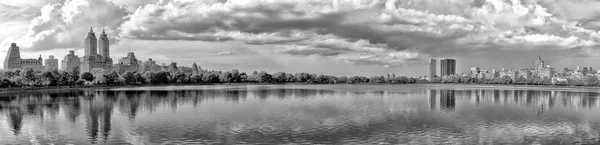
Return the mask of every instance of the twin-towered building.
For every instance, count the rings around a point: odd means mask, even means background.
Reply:
[[[191,73],[196,74],[201,72],[196,64],[193,64],[193,68],[185,67],[178,67],[176,63],[174,62],[167,66],[163,64],[162,66],[157,65],[151,58],[145,62],[137,59],[133,52],[129,52],[126,57],[123,57],[119,59],[117,64],[113,64],[113,60],[110,56],[110,42],[108,36],[104,30],[103,30],[98,39],[92,28],[91,28],[84,40],[84,57],[78,57],[73,50],[69,50],[68,54],[64,56],[63,60],[61,62],[61,70],[68,71],[79,70],[79,72],[83,72],[102,73],[112,71],[116,71],[120,73],[128,71],[137,71],[141,72],[150,71],[167,71],[174,72],[181,71],[185,73]],[[45,60],[45,67],[41,56],[36,59],[22,59],[20,55],[20,50],[16,43],[12,43],[9,49],[4,62],[4,68],[7,70],[18,70],[30,68],[41,71],[46,70],[50,71],[52,70],[59,69],[58,60],[51,56]]]
[[[456,73],[456,60],[454,59],[444,59],[440,60],[440,76],[438,77],[443,77],[453,75],[457,74]],[[430,59],[429,66],[429,73],[428,78],[430,79],[436,76],[436,70],[437,60],[435,59]]]
[[[113,65],[113,61],[110,57],[110,49],[109,40],[104,30],[100,36],[100,39],[97,39],[92,29],[91,29],[87,36],[84,40],[84,55],[80,67],[80,72],[90,72],[94,69],[111,70]]]

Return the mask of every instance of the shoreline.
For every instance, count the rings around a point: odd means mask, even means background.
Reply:
[[[441,83],[433,83],[411,84],[371,84],[367,83],[361,84],[318,84],[296,83],[283,83],[277,84],[255,83],[200,83],[196,84],[166,84],[144,85],[122,85],[110,86],[106,85],[100,86],[58,86],[36,87],[20,87],[0,88],[0,94],[14,93],[18,92],[31,91],[43,91],[66,90],[71,90],[94,89],[109,89],[113,88],[136,87],[173,86],[195,86],[218,85],[425,85],[446,86],[450,85],[465,86],[499,87],[522,88],[531,88],[558,89],[600,89],[600,87],[592,86],[566,86],[544,85],[516,85],[494,84],[457,84],[447,83],[449,84]]]

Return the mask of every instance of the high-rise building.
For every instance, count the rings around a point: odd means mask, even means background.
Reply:
[[[58,59],[55,59],[53,55],[50,55],[48,59],[45,60],[45,70],[50,71],[57,69],[56,70],[58,69]]]
[[[105,58],[110,58],[109,40],[107,34],[106,35],[104,28],[103,31],[101,35],[100,34],[100,39],[98,39],[98,46],[99,50],[97,51],[101,52],[99,54]]]
[[[112,68],[113,61],[108,55],[110,47],[109,46],[109,40],[104,30],[101,35],[101,39],[97,40],[95,34],[91,28],[90,31],[84,41],[84,48],[85,54],[81,62],[80,72],[91,72],[91,70],[96,68],[103,69],[106,71],[110,71]],[[101,48],[99,55],[97,48],[99,43]]]
[[[545,67],[544,62],[541,58],[539,55],[537,60],[535,60],[534,73],[536,75],[540,76],[540,75],[542,71],[542,69],[546,68]]]
[[[548,65],[545,65],[543,60],[542,60],[540,56],[538,56],[538,58],[535,62],[534,71],[532,74],[537,76],[541,78],[546,78],[544,77],[550,78],[554,77],[555,73],[554,74],[554,69]],[[578,70],[580,70],[580,67],[578,67]]]
[[[79,69],[80,65],[80,58],[76,55],[75,55],[73,50],[69,50],[69,54],[65,55],[61,63],[62,64],[61,69],[64,71],[72,71],[74,69]]]
[[[440,62],[440,71],[441,77],[449,76],[451,75],[455,75],[456,73],[455,71],[456,67],[456,63],[455,59],[442,59]]]
[[[19,48],[16,43],[11,43],[11,46],[10,46],[4,61],[4,69],[9,70],[18,70],[23,69],[30,68],[34,70],[44,70],[44,68],[41,56],[37,59],[22,59],[20,56],[20,52]]]
[[[428,76],[431,81],[431,77],[432,78],[436,76],[436,66],[437,62],[436,64],[437,60],[435,59],[430,59],[429,66],[429,76]]]
[[[478,67],[471,67],[471,73],[474,74],[479,74],[480,72],[480,68]]]

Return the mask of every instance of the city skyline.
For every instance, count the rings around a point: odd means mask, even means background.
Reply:
[[[563,69],[584,66],[600,68],[595,62],[599,62],[598,45],[600,38],[599,1],[533,0],[509,1],[490,0],[442,1],[349,0],[313,1],[189,1],[176,0],[154,1],[128,0],[124,1],[108,0],[69,0],[11,1],[0,1],[0,25],[4,31],[0,31],[0,61],[4,60],[8,49],[13,42],[21,46],[22,58],[37,58],[40,53],[44,59],[51,55],[60,60],[73,49],[75,55],[84,56],[81,38],[92,26],[97,31],[104,28],[109,35],[111,51],[107,53],[116,58],[126,56],[128,52],[135,52],[138,60],[149,60],[166,63],[177,62],[181,66],[191,66],[194,62],[205,68],[217,70],[230,70],[235,68],[247,72],[262,70],[269,72],[305,72],[335,75],[364,75],[369,76],[395,73],[408,76],[427,76],[429,58],[452,58],[457,60],[456,74],[469,72],[471,66],[479,66],[484,69],[497,68],[531,68],[531,58],[541,56],[558,71]]]

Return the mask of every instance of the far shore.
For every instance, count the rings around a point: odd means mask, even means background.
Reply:
[[[600,87],[578,86],[566,86],[544,85],[531,85],[493,84],[454,84],[450,83],[446,84],[442,83],[435,83],[413,84],[372,84],[368,83],[354,84],[318,84],[296,83],[284,83],[280,84],[258,83],[202,83],[200,84],[174,84],[140,85],[119,85],[111,86],[107,85],[97,86],[56,86],[34,87],[18,87],[0,88],[0,94],[4,94],[21,92],[30,91],[52,91],[59,90],[63,91],[68,90],[94,89],[109,89],[114,88],[137,87],[142,87],[165,86],[190,86],[213,85],[435,85],[442,86],[446,85],[465,86],[473,86],[492,87],[496,86],[499,87],[522,88],[535,88],[554,89],[552,88],[561,89],[600,89]]]

